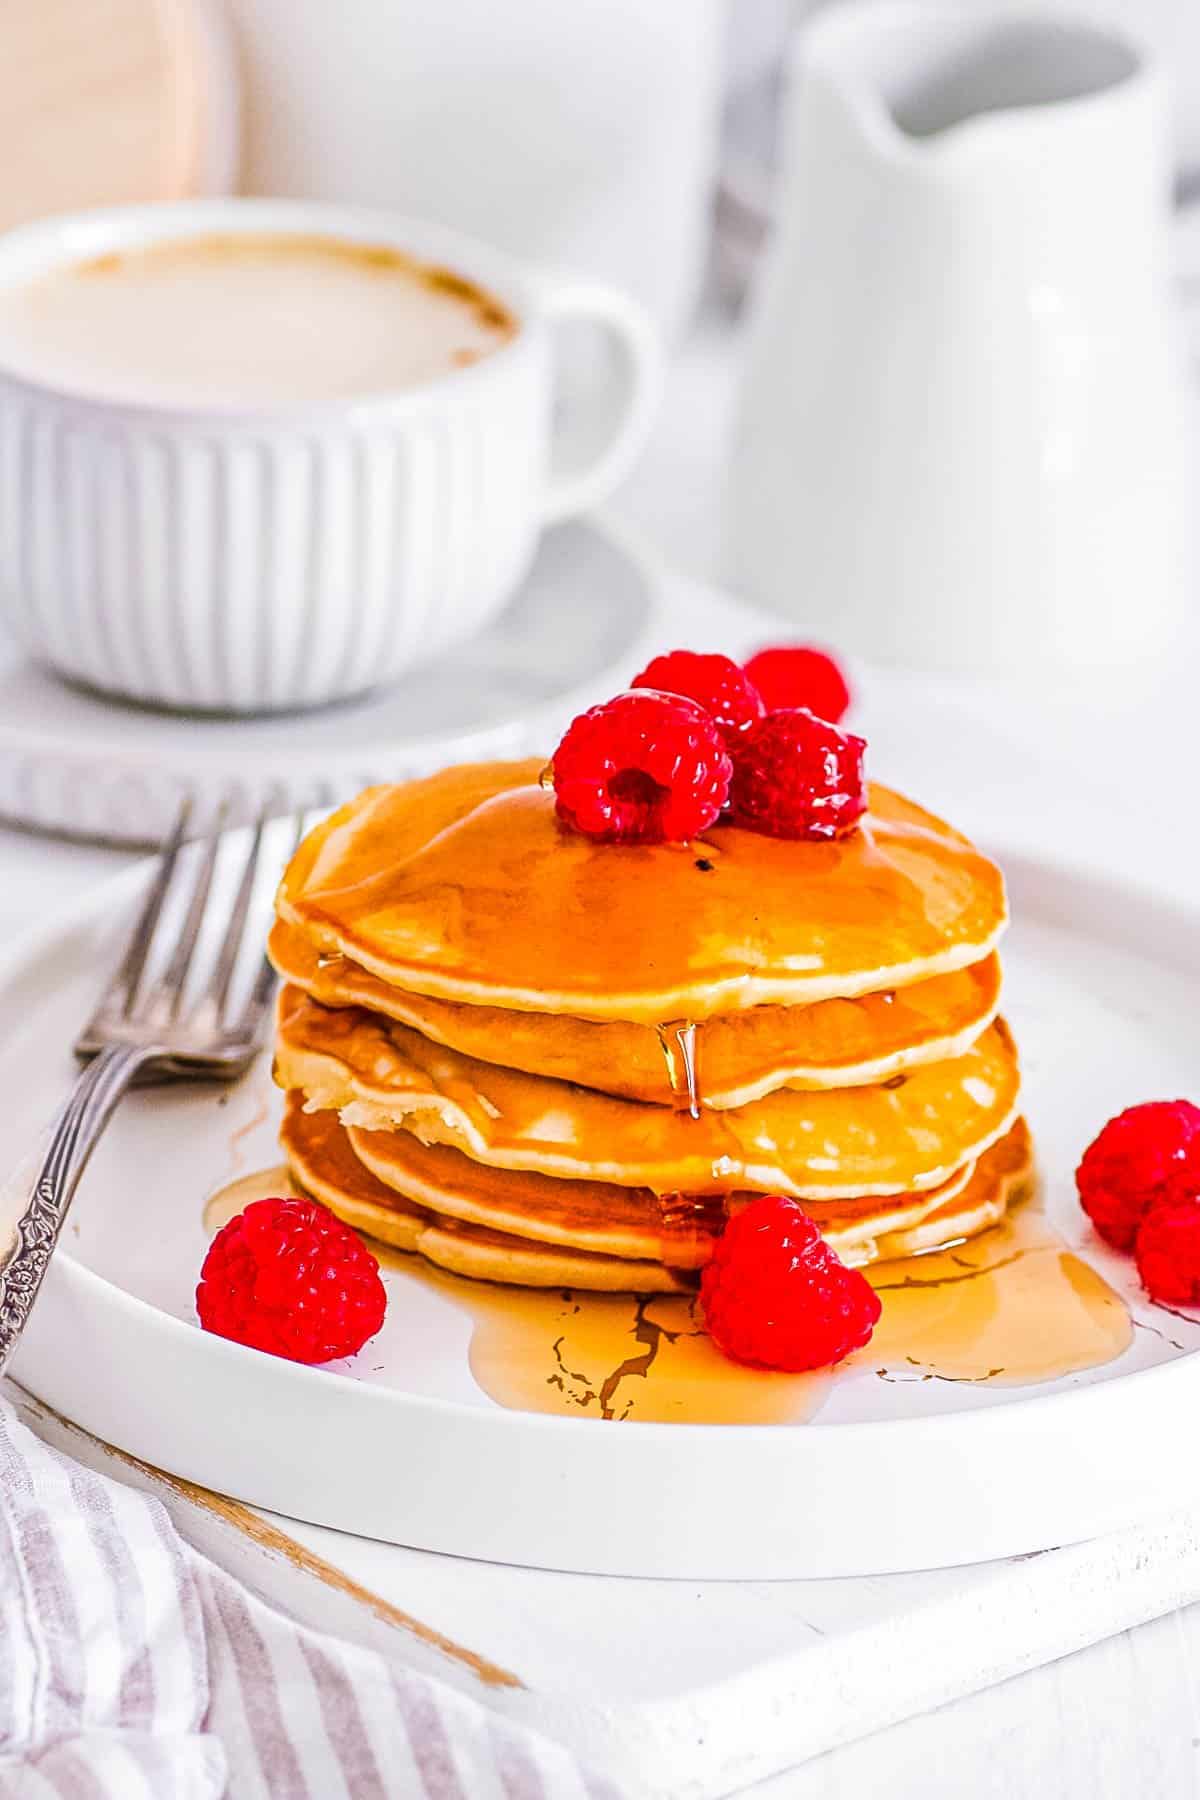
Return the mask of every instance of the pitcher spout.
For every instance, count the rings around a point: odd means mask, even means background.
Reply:
[[[863,151],[883,160],[949,158],[980,133],[994,138],[996,125],[1042,128],[1051,122],[1059,124],[1116,91],[1149,78],[1145,58],[1132,42],[1088,20],[1040,11],[1023,15],[1004,8],[979,10],[920,0],[876,0],[833,8],[801,34],[796,74],[860,141]]]

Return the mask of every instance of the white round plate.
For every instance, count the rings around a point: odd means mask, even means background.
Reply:
[[[1130,1302],[1137,1325],[1130,1350],[1108,1366],[1027,1389],[929,1380],[881,1380],[870,1361],[837,1375],[812,1423],[777,1425],[615,1423],[502,1409],[477,1386],[468,1363],[469,1316],[434,1286],[399,1266],[385,1269],[390,1304],[384,1331],[353,1361],[313,1371],[202,1334],[191,1298],[205,1247],[203,1200],[235,1174],[276,1161],[268,1057],[234,1090],[157,1089],[127,1099],[89,1171],[14,1367],[17,1378],[54,1408],[124,1450],[179,1475],[286,1514],[394,1542],[479,1558],[591,1572],[706,1578],[809,1577],[918,1569],[1028,1552],[1098,1534],[1200,1490],[1195,1410],[1200,1397],[1200,1315],[1166,1312],[1141,1296],[1131,1262],[1096,1243],[1076,1205],[1070,1172],[1100,1122],[1133,1100],[1200,1088],[1200,914],[1045,863],[1007,859],[1016,919],[1008,945],[1009,1015],[1024,1055],[1028,1103],[1054,1225]],[[51,1110],[72,1072],[67,1047],[119,938],[143,865],[0,959],[0,1016],[21,1023],[0,1049],[0,1148],[11,1162],[28,1149],[32,1122]]]
[[[59,681],[0,637],[0,818],[44,831],[139,846],[162,842],[187,791],[207,813],[224,802],[246,817],[266,803],[286,808],[334,803],[369,784],[422,774],[456,760],[525,754],[553,743],[570,716],[629,679],[657,646],[661,576],[651,560],[603,526],[579,519],[547,532],[531,572],[506,611],[486,632],[366,699],[309,713],[257,719],[196,717],[124,706]]]

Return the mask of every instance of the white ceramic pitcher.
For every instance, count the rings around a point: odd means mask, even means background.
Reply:
[[[1165,110],[1161,79],[1132,41],[1090,25],[1045,13],[877,0],[821,13],[799,38],[778,229],[755,309],[730,494],[730,573],[748,593],[809,629],[871,657],[931,667],[982,669],[1029,661],[1111,661],[1158,650],[1172,639],[1184,602],[1182,386],[1168,305]]]

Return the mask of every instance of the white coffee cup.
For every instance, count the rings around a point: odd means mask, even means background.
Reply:
[[[543,524],[594,505],[619,481],[642,445],[658,399],[662,373],[654,336],[639,307],[613,289],[537,275],[441,227],[373,212],[308,203],[242,199],[114,209],[40,222],[0,238],[0,291],[97,257],[190,238],[295,234],[393,248],[459,275],[499,301],[514,325],[510,339],[475,362],[392,391],[298,405],[156,404],[50,378],[0,347],[0,615],[30,653],[67,677],[121,697],[177,708],[254,712],[311,706],[365,692],[482,628],[503,606],[532,560]],[[610,338],[622,371],[605,419],[569,423],[575,454],[554,425],[553,330],[563,321],[589,322]]]

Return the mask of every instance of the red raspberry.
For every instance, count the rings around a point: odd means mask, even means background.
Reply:
[[[702,707],[689,699],[647,690],[624,693],[573,720],[553,757],[553,776],[558,816],[569,826],[596,839],[622,843],[683,842],[705,831],[718,817],[728,797],[731,765],[721,734]]]
[[[381,1328],[387,1303],[376,1260],[353,1231],[322,1205],[305,1198],[264,1198],[251,1203],[216,1234],[205,1257],[195,1298],[201,1327],[248,1346],[302,1363],[315,1364],[353,1354]]]
[[[777,837],[815,840],[836,838],[851,829],[867,808],[867,798],[863,772],[864,739],[845,733],[803,708],[773,712],[734,743],[734,773],[729,791],[732,822]]]
[[[1153,1206],[1172,1195],[1176,1182],[1200,1181],[1200,1109],[1186,1100],[1150,1102],[1130,1107],[1108,1122],[1086,1151],[1075,1174],[1081,1205],[1102,1237],[1121,1250],[1132,1249],[1142,1219]]]
[[[651,689],[691,698],[705,709],[722,732],[733,735],[744,731],[762,717],[766,710],[762,698],[750,679],[732,659],[720,654],[701,654],[685,650],[677,650],[653,659],[631,684],[632,689]]]
[[[1174,1199],[1155,1206],[1142,1221],[1136,1237],[1136,1262],[1143,1284],[1153,1299],[1171,1304],[1193,1306],[1200,1305],[1200,1200],[1193,1196]]]
[[[771,646],[759,652],[745,664],[745,672],[758,689],[769,711],[805,706],[819,717],[835,723],[843,717],[851,702],[851,692],[839,664],[831,654],[814,646]]]
[[[882,1310],[878,1296],[857,1270],[847,1268],[822,1238],[815,1224],[796,1202],[781,1196],[760,1196],[730,1221],[701,1277],[701,1296],[708,1331],[719,1349],[733,1360],[766,1368],[795,1371],[832,1366],[868,1341]]]

